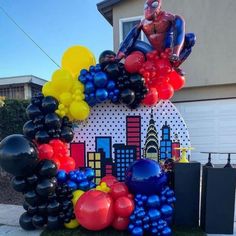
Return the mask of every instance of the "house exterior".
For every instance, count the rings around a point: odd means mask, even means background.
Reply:
[[[236,13],[235,15],[236,4],[236,0],[163,0],[163,9],[165,10],[184,17],[186,21],[186,31],[196,33],[197,37],[197,42],[189,59],[184,63],[183,68],[186,73],[187,84],[184,89],[176,93],[172,100],[178,108],[187,123],[190,132],[192,145],[196,150],[192,158],[207,162],[207,156],[198,153],[202,151],[216,151],[225,152],[236,151],[236,73],[235,75],[236,62],[235,58],[236,52],[235,42],[236,32],[235,21],[236,23]],[[117,51],[121,42],[132,27],[139,22],[143,15],[143,8],[145,0],[106,0],[97,4],[98,9],[105,18],[113,27],[114,51]],[[214,155],[213,161],[222,163],[226,163],[227,156]],[[146,41],[145,35],[141,34],[141,39]],[[233,163],[236,163],[236,157],[232,156]]]
[[[24,76],[8,77],[0,78],[0,96],[10,99],[26,100],[31,99],[31,97],[35,94],[39,92],[41,92],[43,86],[47,81],[45,80],[32,75],[28,75]]]

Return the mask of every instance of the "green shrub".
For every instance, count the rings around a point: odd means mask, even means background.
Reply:
[[[13,134],[22,134],[22,129],[24,124],[28,119],[25,111],[27,106],[29,105],[29,101],[25,100],[20,101],[18,100],[5,100],[5,105],[2,107],[0,107],[0,140],[1,140],[7,136]]]

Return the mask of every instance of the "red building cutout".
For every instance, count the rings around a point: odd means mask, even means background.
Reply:
[[[127,116],[126,119],[126,144],[129,146],[135,146],[136,148],[136,159],[140,159],[141,157],[141,117],[139,116]]]
[[[172,143],[172,158],[175,158],[176,161],[179,161],[180,159],[180,150],[178,150],[180,147],[180,142],[177,134],[175,134],[174,139]]]
[[[86,165],[85,150],[86,152],[85,147],[85,142],[83,143],[71,143],[70,146],[70,151],[71,157],[75,160],[76,166],[76,168],[85,167]]]

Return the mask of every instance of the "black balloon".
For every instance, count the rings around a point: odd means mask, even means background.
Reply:
[[[46,220],[43,216],[39,215],[34,215],[32,219],[32,225],[33,223],[34,227],[39,228],[43,228],[46,223]]]
[[[23,208],[27,211],[29,207],[29,204],[28,203],[24,201],[23,204]]]
[[[28,177],[26,178],[28,179],[26,179],[29,185],[36,185],[38,180],[38,178],[35,174],[33,175],[32,175]]]
[[[69,127],[63,127],[61,130],[61,138],[64,142],[69,143],[73,140],[74,134],[71,128]]]
[[[24,196],[26,203],[27,203],[32,206],[36,206],[40,203],[40,199],[39,197],[34,190],[30,191],[29,191],[24,194]]]
[[[51,230],[54,230],[60,228],[62,226],[61,223],[59,216],[48,216],[47,223],[47,228]]]
[[[42,181],[41,179],[37,185],[36,190],[36,191],[39,195],[43,197],[47,197],[52,194],[54,193],[56,187],[54,183],[49,179],[42,179]]]
[[[19,220],[19,223],[21,227],[25,230],[34,230],[35,228],[32,223],[32,216],[31,216],[27,213],[26,212],[22,214]]]
[[[109,63],[105,68],[104,70],[108,76],[110,80],[111,79],[116,80],[120,75],[120,73],[118,63]]]
[[[33,120],[34,124],[43,124],[44,122],[44,116],[42,115],[38,115],[40,116],[35,117],[34,122]]]
[[[46,215],[47,213],[47,205],[45,202],[44,204],[40,204],[38,207],[38,211],[40,215]]]
[[[11,182],[11,184],[14,190],[18,192],[22,192],[22,193],[26,191],[27,191],[28,187],[27,181],[26,181],[24,177],[14,177]]]
[[[114,61],[116,56],[115,52],[114,52],[110,50],[106,50],[102,52],[99,57],[99,63],[103,69],[107,64],[108,64],[113,61]]]
[[[56,111],[58,107],[58,102],[54,97],[48,96],[46,97],[42,100],[42,109],[44,113],[52,113]]]
[[[37,129],[35,125],[31,119],[30,121],[28,121],[24,124],[23,129],[23,134],[29,138],[32,139],[36,138],[35,137],[35,135],[37,131]]]
[[[36,206],[29,206],[27,212],[29,214],[33,216],[34,215],[38,213],[38,207]]]
[[[23,135],[15,134],[16,135],[11,135],[2,140],[0,144],[0,164],[3,169],[9,173],[15,176],[24,176],[31,175],[34,171],[38,163],[39,158],[38,160],[37,151],[35,145],[28,139],[24,136]]]
[[[57,172],[57,165],[51,160],[41,160],[37,168],[38,170],[38,174],[43,177],[52,177],[56,176]]]
[[[39,107],[32,104],[30,104],[26,109],[26,113],[31,120],[35,120],[33,119],[36,118],[38,116],[42,115],[42,113]]]
[[[50,141],[50,137],[46,131],[45,130],[41,130],[37,132],[35,136],[36,141],[39,143],[48,143]]]
[[[126,89],[122,91],[120,95],[120,102],[124,104],[129,105],[133,103],[135,99],[135,92],[133,90],[129,89]]]
[[[47,211],[49,215],[57,215],[59,214],[60,206],[59,202],[55,200],[54,200],[50,202],[47,207]]]
[[[61,127],[61,123],[60,119],[58,115],[54,113],[50,113],[46,115],[45,118],[45,124],[48,128],[49,129],[57,129]]]

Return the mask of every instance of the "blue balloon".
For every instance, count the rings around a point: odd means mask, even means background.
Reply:
[[[78,188],[81,190],[86,191],[89,189],[90,183],[88,181],[84,181],[78,184]]]
[[[158,232],[158,229],[156,227],[152,227],[151,231],[151,235],[156,236]]]
[[[136,226],[142,226],[142,220],[136,220],[135,223]]]
[[[162,236],[171,236],[172,235],[172,231],[169,227],[165,227],[162,232]]]
[[[95,67],[95,72],[97,72],[101,71],[101,65],[99,64],[98,63]]]
[[[77,184],[73,181],[69,180],[67,183],[70,189],[71,188],[73,190],[77,190]]]
[[[168,197],[173,197],[175,195],[173,190],[168,190],[165,195]]]
[[[149,223],[150,219],[150,217],[149,216],[145,216],[143,219],[143,221],[145,224]]]
[[[129,219],[130,219],[131,222],[135,222],[136,218],[135,215],[131,215]]]
[[[173,208],[169,205],[163,205],[161,208],[161,212],[164,217],[167,217],[172,216],[173,212]]]
[[[134,227],[131,233],[132,236],[143,236],[143,232],[144,233],[142,228],[140,227]]]
[[[106,85],[108,81],[107,75],[103,72],[99,72],[95,74],[94,79],[94,83],[96,86],[96,87],[100,88],[104,88]]]
[[[67,179],[67,173],[63,170],[59,170],[57,174],[57,178],[58,182],[65,183]]]
[[[85,69],[82,69],[80,72],[80,75],[85,75],[89,72]]]
[[[86,75],[87,81],[92,82],[93,82],[94,78],[92,75],[92,74],[89,73]]]
[[[152,225],[152,227],[158,227],[158,223],[157,222],[153,222]]]
[[[146,231],[148,231],[150,227],[150,225],[148,224],[144,224],[143,229]]]
[[[77,180],[77,175],[75,174],[70,176],[70,180],[75,181]]]
[[[89,179],[89,181],[93,180],[94,176],[95,178],[95,173],[93,169],[89,168],[86,168],[85,171],[85,175],[88,181]]]
[[[155,161],[148,159],[139,159],[130,165],[126,172],[126,176],[125,181],[130,191],[134,194],[139,194],[137,193],[149,195],[156,194],[160,193],[163,188],[163,187],[167,185],[167,176],[162,170],[159,164]]]
[[[79,76],[79,81],[84,84],[88,81],[87,80],[86,76],[82,75]]]
[[[106,101],[108,97],[108,93],[107,90],[103,89],[97,89],[96,94],[96,99],[98,102],[102,102]]]
[[[94,182],[90,182],[89,187],[89,189],[92,189],[96,187],[97,186]]]
[[[160,219],[161,215],[160,211],[156,209],[150,209],[148,212],[148,216],[149,216],[151,221],[158,221],[156,220]]]
[[[117,95],[121,94],[120,93],[120,90],[116,89],[115,91],[114,89],[114,94]]]
[[[137,218],[139,219],[143,219],[145,216],[145,211],[141,211],[137,213]]]
[[[85,85],[85,92],[86,94],[90,94],[94,92],[95,92],[95,88],[93,83],[91,82],[87,82]]]
[[[90,72],[94,72],[95,70],[95,66],[90,66],[89,70]]]
[[[108,98],[111,99],[114,97],[114,93],[113,92],[109,92]]]
[[[128,229],[129,232],[132,232],[133,228],[134,230],[135,225],[131,224],[129,224]]]
[[[107,88],[108,91],[112,91],[116,88],[116,84],[113,80],[109,80],[106,88]]]
[[[148,197],[147,203],[147,207],[152,208],[158,208],[160,205],[160,199],[158,195],[150,195],[152,196]]]

